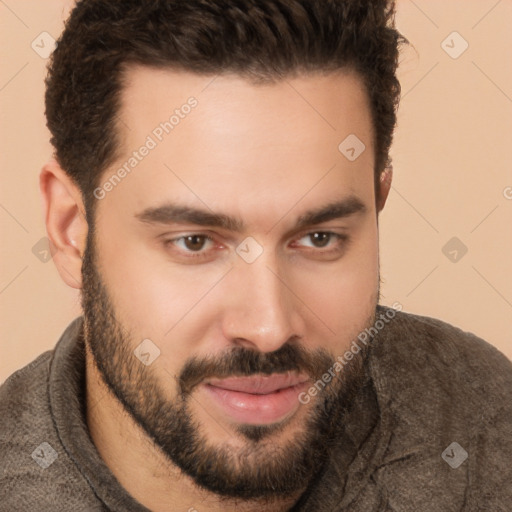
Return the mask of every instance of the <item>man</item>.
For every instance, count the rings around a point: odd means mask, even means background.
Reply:
[[[11,376],[0,389],[0,434],[2,442],[1,511],[308,511],[509,510],[512,499],[512,364],[488,343],[438,320],[412,315],[379,305],[378,216],[385,204],[391,183],[390,149],[400,89],[395,75],[402,38],[395,28],[392,2],[352,0],[167,0],[135,1],[81,0],[73,10],[53,56],[47,81],[46,112],[56,158],[45,165],[40,178],[47,228],[59,274],[68,285],[82,290],[83,315],[70,325],[54,348]]]

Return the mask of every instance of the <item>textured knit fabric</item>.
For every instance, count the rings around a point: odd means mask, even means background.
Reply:
[[[512,511],[512,363],[494,347],[473,335],[438,320],[404,313],[397,314],[371,341],[366,380],[325,460],[318,460],[318,473],[292,510],[316,512],[451,512]],[[77,318],[67,329],[55,347],[12,375],[0,388],[0,512],[113,511],[148,512],[120,484],[101,459],[88,433],[84,407],[85,374],[82,318]],[[379,313],[389,311],[379,306]]]

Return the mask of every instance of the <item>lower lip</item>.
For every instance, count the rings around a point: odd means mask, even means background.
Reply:
[[[253,424],[259,425],[275,423],[283,420],[295,413],[300,405],[298,395],[307,388],[308,382],[279,390],[277,392],[266,394],[254,394],[224,389],[207,384],[202,386],[215,403],[225,414],[238,423]]]

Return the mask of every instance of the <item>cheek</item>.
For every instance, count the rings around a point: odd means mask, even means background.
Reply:
[[[127,257],[108,273],[108,286],[112,293],[112,298],[121,321],[138,333],[142,333],[146,336],[152,335],[160,339],[186,316],[192,314],[194,307],[211,286],[207,286],[209,282],[205,275],[201,281],[198,275],[173,271],[169,268],[157,268],[145,259]]]
[[[379,274],[378,245],[378,238],[376,229],[371,228],[354,241],[347,253],[339,260],[328,264],[317,263],[314,268],[296,270],[295,278],[297,285],[298,295],[302,298],[306,308],[333,332],[340,336],[347,332],[358,332],[365,324],[370,315],[373,314],[378,298]]]
[[[162,274],[162,269],[158,267],[140,242],[135,240],[117,226],[108,221],[104,221],[98,232],[97,247],[97,255],[102,279],[109,292],[119,322],[136,335],[141,335],[145,337],[156,336],[162,337],[162,329],[169,325],[168,312],[175,309],[179,301],[179,297],[183,298],[183,289],[178,293],[170,293],[168,280]]]
[[[109,292],[118,321],[130,332],[135,347],[142,339],[150,338],[162,352],[155,367],[165,363],[166,369],[179,368],[181,362],[191,356],[196,344],[204,337],[206,331],[212,324],[211,308],[203,298],[219,279],[225,270],[213,266],[207,271],[201,271],[195,266],[177,266],[166,259],[163,247],[161,252],[133,237],[120,235],[120,231],[108,231],[104,225],[104,232],[117,232],[116,236],[103,236],[99,243],[97,253],[100,262],[102,278]],[[172,345],[172,357],[168,354]]]

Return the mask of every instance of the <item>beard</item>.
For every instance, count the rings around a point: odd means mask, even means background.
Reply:
[[[334,365],[335,358],[324,349],[307,351],[294,339],[289,340],[275,352],[265,353],[237,346],[215,357],[190,357],[176,376],[176,392],[174,397],[169,397],[152,367],[143,365],[132,352],[140,341],[118,320],[111,298],[101,278],[95,259],[94,232],[90,229],[82,267],[82,306],[84,314],[84,336],[95,364],[108,389],[172,464],[178,467],[199,486],[222,497],[244,499],[271,499],[290,497],[305,489],[329,456],[329,451],[366,376],[366,360],[370,345],[365,345],[309,403],[306,411],[299,411],[286,421],[269,425],[242,424],[233,428],[235,435],[244,446],[235,448],[231,445],[212,444],[202,426],[195,418],[190,406],[198,403],[193,396],[194,389],[208,378],[280,373],[290,371],[307,373],[314,384]],[[373,324],[375,312],[362,329]],[[300,423],[295,417],[299,412],[304,412]]]

